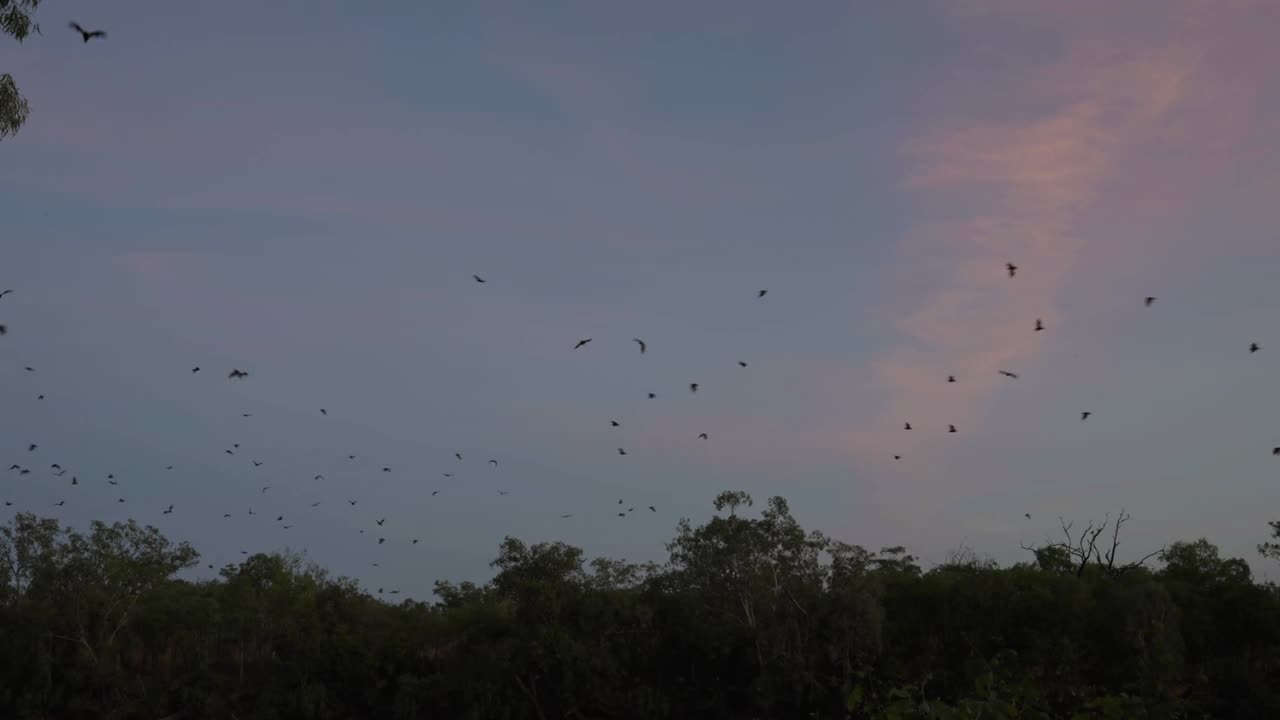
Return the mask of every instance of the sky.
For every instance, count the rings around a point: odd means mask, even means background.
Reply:
[[[0,144],[0,290],[0,324],[0,462],[33,469],[0,477],[4,500],[76,526],[133,517],[194,545],[215,568],[253,551],[297,550],[336,573],[425,598],[436,579],[484,580],[502,537],[572,542],[594,556],[660,561],[681,517],[705,521],[720,490],[785,497],[802,525],[872,549],[905,544],[928,566],[962,545],[1006,562],[1030,559],[1021,546],[1059,538],[1059,516],[1078,525],[1129,511],[1120,556],[1139,557],[1169,541],[1206,537],[1275,578],[1252,550],[1280,514],[1280,344],[1279,133],[1280,4],[1259,0],[809,2],[798,6],[752,0],[630,3],[171,3],[46,2],[36,14],[44,35],[0,42],[0,70],[11,73],[32,106],[26,127]],[[85,43],[65,25],[72,18],[109,36]]]

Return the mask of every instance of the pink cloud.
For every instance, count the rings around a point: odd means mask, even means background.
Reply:
[[[216,190],[191,193],[153,203],[154,206],[180,210],[219,210],[275,212],[313,218],[344,218],[355,220],[404,225],[453,223],[460,224],[474,224],[482,218],[438,211],[424,206],[380,201],[356,201],[348,195],[329,192],[315,192],[304,190],[258,191]]]
[[[122,255],[120,260],[129,270],[143,281],[155,285],[168,285],[179,281],[179,276],[192,269],[196,259],[189,253],[183,252],[135,252]]]
[[[1148,4],[1149,13],[1138,14],[1130,4],[1096,3],[1088,13],[1075,6],[1063,58],[1015,78],[1005,114],[1023,113],[1027,107],[1049,107],[1031,119],[1003,120],[998,116],[929,131],[905,148],[913,167],[905,186],[931,200],[970,208],[966,215],[916,228],[901,242],[905,256],[945,258],[932,290],[897,323],[903,342],[874,361],[873,376],[884,403],[872,424],[841,434],[840,442],[860,455],[890,461],[892,454],[927,457],[950,422],[969,432],[979,429],[993,396],[1011,381],[996,372],[1004,368],[1033,376],[1039,355],[1054,343],[1054,334],[1032,332],[1037,316],[1051,329],[1065,321],[1061,302],[1099,264],[1156,255],[1163,244],[1159,229],[1184,217],[1195,199],[1223,177],[1251,163],[1265,133],[1274,130],[1275,116],[1258,112],[1267,67],[1280,57],[1262,27],[1276,28],[1277,6],[1251,2],[1211,5],[1189,2]],[[1041,4],[993,2],[971,3],[968,9],[1000,16],[1004,20],[1044,22],[1046,17],[1027,8]],[[1118,30],[1107,22],[1117,16],[1147,18],[1142,31]],[[1008,260],[1022,268],[1014,280],[1003,273]],[[904,432],[906,420],[925,432]],[[947,375],[956,375],[961,382],[946,384]]]

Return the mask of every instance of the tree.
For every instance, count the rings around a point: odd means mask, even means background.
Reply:
[[[1073,524],[1059,518],[1065,540],[1039,547],[1023,545],[1023,549],[1033,553],[1042,569],[1057,572],[1070,569],[1078,576],[1083,575],[1091,563],[1108,575],[1118,575],[1144,567],[1147,561],[1160,555],[1166,549],[1162,548],[1131,562],[1117,564],[1117,552],[1120,545],[1120,530],[1133,517],[1122,508],[1113,522],[1109,514],[1101,523],[1090,522],[1079,534],[1072,534]],[[1111,532],[1110,542],[1100,546],[1099,540],[1110,526]]]
[[[95,524],[82,531],[22,513],[0,528],[0,718],[300,718],[331,720],[348,717],[651,720],[813,717],[831,720],[1280,717],[1280,591],[1254,581],[1242,559],[1225,557],[1207,540],[1170,543],[1160,568],[1117,571],[1115,526],[1038,549],[1035,562],[1004,567],[966,548],[924,573],[904,546],[871,551],[804,530],[779,497],[755,513],[745,492],[718,497],[721,512],[700,523],[683,520],[662,566],[586,557],[582,549],[556,542],[502,541],[488,582],[436,583],[440,603],[390,602],[291,554],[254,554],[205,581],[178,579],[174,571],[194,562],[194,550],[135,523]]]
[[[167,582],[179,570],[194,564],[198,556],[187,543],[173,544],[152,527],[143,528],[133,521],[112,524],[92,523],[88,536],[61,526],[55,521],[21,513],[0,530],[0,596],[5,602],[6,617],[0,619],[5,627],[13,628],[18,642],[34,650],[35,663],[19,674],[18,686],[30,688],[22,700],[35,708],[50,701],[54,683],[51,672],[58,667],[65,690],[95,707],[116,709],[129,702],[132,692],[120,690],[124,641],[140,600]]]
[[[174,545],[154,527],[141,527],[134,520],[108,525],[95,520],[87,537],[67,530],[61,552],[61,584],[67,592],[63,618],[70,632],[54,636],[77,644],[84,649],[94,664],[98,664],[104,654],[110,652],[117,637],[130,620],[135,605],[144,594],[155,589],[179,570],[195,565],[199,556],[188,543]]]
[[[790,514],[786,500],[773,496],[758,519],[737,515],[739,509],[753,506],[751,495],[739,491],[722,493],[715,499],[716,510],[730,509],[727,517],[713,517],[707,524],[695,529],[686,519],[680,522],[678,537],[669,544],[668,581],[677,592],[691,596],[694,612],[678,622],[698,627],[688,639],[703,643],[703,653],[718,645],[736,676],[725,676],[724,695],[734,703],[744,702],[743,710],[773,707],[783,712],[811,705],[822,692],[818,683],[817,648],[826,645],[817,621],[822,613],[821,600],[830,578],[830,569],[820,561],[831,543],[819,533],[807,534]]]
[[[12,607],[29,598],[34,586],[37,594],[51,586],[56,568],[57,545],[61,528],[55,519],[38,519],[30,513],[18,513],[8,525],[0,528],[0,602]]]
[[[1160,558],[1165,564],[1164,573],[1171,577],[1205,586],[1248,583],[1251,578],[1251,572],[1247,563],[1241,558],[1222,559],[1218,547],[1203,538],[1191,542],[1180,541],[1171,544],[1160,552]]]
[[[1269,521],[1268,525],[1271,527],[1272,532],[1271,539],[1258,545],[1256,550],[1264,557],[1278,561],[1280,561],[1280,521]]]
[[[0,139],[15,134],[25,121],[29,113],[29,105],[25,99],[20,93],[11,75],[5,73],[0,75]]]
[[[24,123],[29,113],[29,104],[21,94],[12,76],[4,72],[0,77],[0,140],[17,132]],[[14,37],[21,43],[33,30],[39,33],[39,26],[32,21],[32,16],[41,0],[0,0],[0,33]]]

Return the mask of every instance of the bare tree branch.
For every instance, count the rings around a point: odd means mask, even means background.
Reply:
[[[1163,547],[1133,562],[1118,565],[1116,560],[1121,543],[1119,538],[1122,526],[1133,518],[1122,508],[1113,522],[1109,512],[1101,523],[1090,522],[1078,535],[1072,532],[1074,525],[1059,517],[1059,521],[1064,540],[1057,542],[1048,542],[1040,547],[1021,545],[1023,549],[1033,553],[1048,549],[1057,549],[1065,553],[1078,577],[1082,575],[1091,561],[1108,574],[1116,575],[1144,566],[1146,562],[1163,552]],[[1105,549],[1099,547],[1099,538],[1109,527],[1112,534],[1110,544]]]

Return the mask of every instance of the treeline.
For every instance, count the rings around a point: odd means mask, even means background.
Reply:
[[[1254,582],[1243,559],[1224,559],[1208,541],[1174,543],[1148,563],[1119,563],[1114,552],[1124,517],[1077,531],[1066,525],[1062,542],[1032,549],[1034,561],[1006,568],[966,553],[925,572],[902,547],[873,552],[802,530],[779,497],[757,515],[742,492],[717,497],[717,515],[701,526],[682,523],[662,566],[585,559],[582,550],[563,544],[505,540],[494,563],[495,578],[486,585],[437,583],[438,603],[389,603],[294,557],[257,554],[210,581],[178,581],[174,573],[197,562],[197,552],[136,524],[93,525],[86,534],[22,513],[0,530],[0,718],[436,719],[790,718],[1280,718],[1280,590]],[[1280,547],[1265,543],[1259,550],[1276,557]]]

